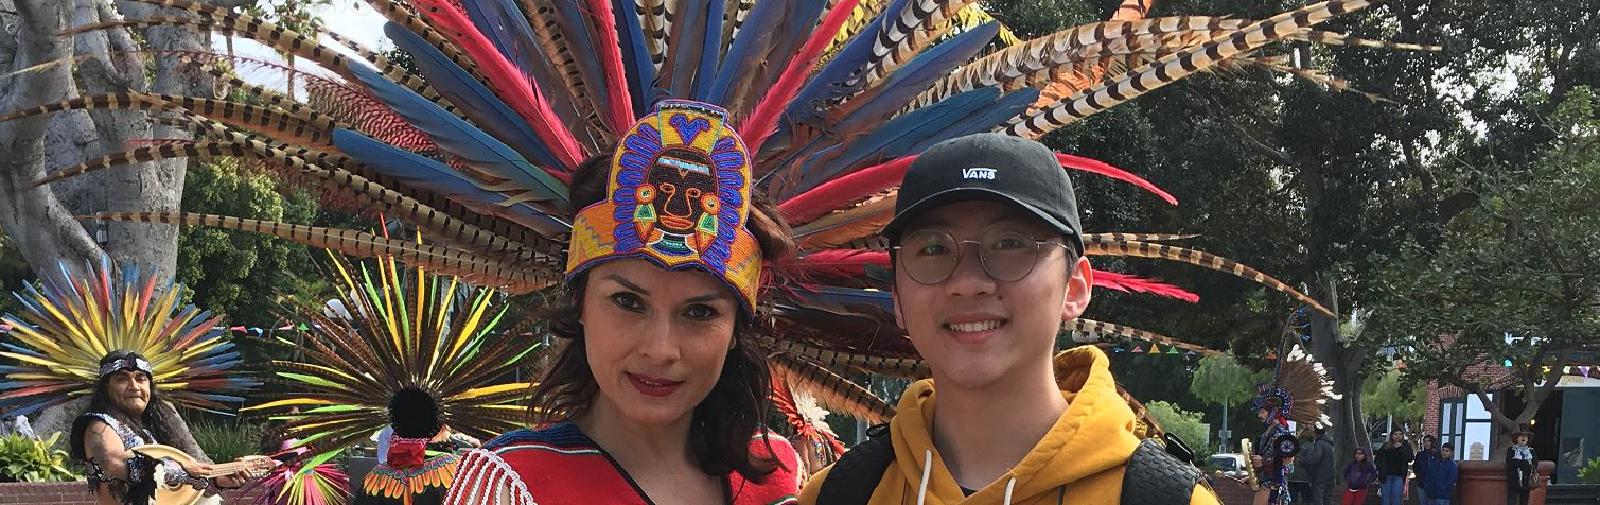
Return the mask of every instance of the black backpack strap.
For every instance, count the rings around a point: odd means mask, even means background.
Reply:
[[[833,465],[820,489],[816,503],[820,505],[866,505],[885,472],[894,459],[892,438],[887,435],[890,430],[887,424],[874,425],[868,432],[870,439],[851,448]]]
[[[1175,457],[1167,451],[1157,439],[1143,439],[1126,464],[1120,501],[1121,505],[1187,505],[1196,486],[1204,481],[1204,475],[1198,468]]]

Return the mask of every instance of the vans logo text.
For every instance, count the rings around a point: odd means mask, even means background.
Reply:
[[[996,178],[996,170],[989,168],[968,168],[963,170],[963,178],[968,179],[987,179],[992,180]]]

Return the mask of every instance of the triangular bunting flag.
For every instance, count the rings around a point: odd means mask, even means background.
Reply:
[[[1142,346],[1136,346],[1131,352],[1137,353],[1141,353],[1145,351],[1144,350]]]
[[[1157,354],[1161,352],[1161,351],[1158,344],[1154,343],[1153,342],[1150,348],[1149,353],[1153,354]]]
[[[1180,352],[1177,347],[1169,347],[1166,352],[1166,354],[1180,354]]]

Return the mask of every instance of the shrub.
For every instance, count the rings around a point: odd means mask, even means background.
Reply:
[[[1580,480],[1585,483],[1592,484],[1600,484],[1600,456],[1588,461],[1586,465],[1578,471],[1578,475]]]
[[[259,424],[197,417],[190,426],[195,439],[201,448],[214,462],[227,462],[243,456],[258,454],[259,450],[258,444],[265,427]]]
[[[10,434],[0,438],[0,481],[21,482],[62,482],[75,480],[75,475],[65,466],[69,455],[64,449],[55,448],[62,434],[56,433],[46,439],[40,440],[16,434]]]

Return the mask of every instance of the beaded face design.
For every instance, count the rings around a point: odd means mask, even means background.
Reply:
[[[723,109],[707,104],[681,100],[663,100],[652,114],[637,121],[620,141],[612,163],[605,200],[580,211],[574,224],[567,265],[568,279],[605,260],[627,258],[646,258],[668,270],[699,269],[719,277],[737,292],[747,309],[753,309],[760,272],[760,249],[745,225],[750,210],[751,184],[750,156]]]

